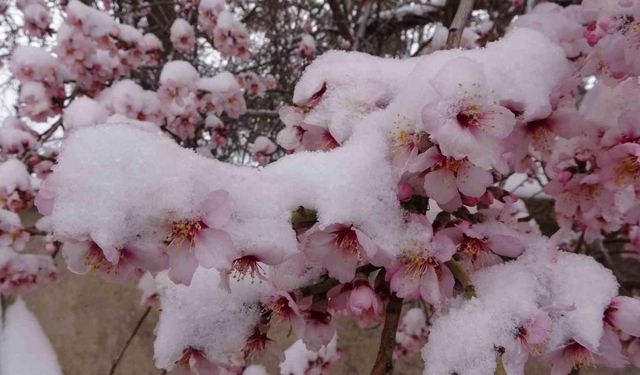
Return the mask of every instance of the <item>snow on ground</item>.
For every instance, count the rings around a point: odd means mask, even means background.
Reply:
[[[30,312],[22,299],[18,299],[15,303],[8,308],[3,320],[4,330],[0,323],[0,375],[63,375],[55,353],[49,341],[34,315]]]

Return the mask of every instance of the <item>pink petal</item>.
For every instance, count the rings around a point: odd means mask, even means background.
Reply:
[[[454,199],[458,194],[455,177],[450,170],[443,168],[427,174],[424,179],[424,189],[428,196],[433,199],[439,204],[444,204]]]
[[[280,264],[286,260],[286,251],[280,247],[275,246],[271,247],[267,247],[255,248],[251,249],[250,253],[254,255],[263,263],[274,266]]]
[[[609,368],[624,368],[629,364],[622,352],[622,345],[618,336],[609,325],[605,324],[604,330],[598,348],[598,352],[596,356],[597,363]]]
[[[52,187],[50,180],[48,183],[48,178],[45,178],[40,185],[40,188],[35,198],[34,203],[38,210],[41,214],[46,216],[52,214],[54,202],[55,192]]]
[[[480,119],[480,124],[479,126],[481,130],[498,138],[506,138],[512,131],[516,123],[515,116],[511,111],[504,107],[497,105],[489,105],[489,106],[482,108],[482,113]]]
[[[487,187],[493,183],[493,178],[490,172],[484,170],[469,163],[463,163],[458,170],[456,181],[457,187],[461,193],[467,196],[478,198],[482,196],[485,192]]]
[[[438,278],[434,268],[432,267],[428,267],[425,273],[420,280],[420,293],[422,298],[427,302],[435,306],[439,306],[443,299],[439,286]]]
[[[217,190],[208,194],[204,201],[201,204],[200,210],[204,213],[202,218],[209,227],[216,228],[222,228],[229,222],[233,209],[233,205],[229,194],[224,190]]]
[[[173,282],[189,286],[191,282],[194,273],[198,265],[198,263],[194,256],[191,255],[189,251],[184,251],[187,249],[173,249],[174,251],[169,251],[170,263],[171,267],[168,273],[169,277]]]
[[[131,262],[137,267],[145,270],[154,271],[159,271],[167,268],[168,264],[168,256],[159,249],[148,250],[126,245],[126,251],[130,252]]]
[[[616,296],[612,302],[612,308],[617,310],[607,314],[607,316],[613,325],[629,335],[637,337],[640,337],[640,299],[623,296]]]
[[[336,237],[333,233],[329,233],[323,230],[320,230],[316,227],[312,227],[303,238],[302,249],[309,260],[317,262],[332,254],[335,250],[334,241]]]
[[[342,283],[350,282],[355,276],[355,272],[358,265],[358,260],[357,255],[350,256],[346,256],[340,253],[334,253],[334,254],[324,258],[322,263],[328,271],[330,276],[336,279]]]
[[[455,285],[455,279],[452,273],[447,266],[442,265],[435,270],[438,276],[440,291],[442,295],[448,298],[452,297]]]
[[[445,262],[451,259],[451,257],[455,254],[456,250],[455,244],[451,238],[445,233],[439,231],[435,235],[431,243],[432,247],[431,251],[431,255],[437,258],[441,262]]]
[[[79,274],[85,274],[90,271],[90,267],[86,264],[86,256],[89,250],[89,245],[81,242],[76,242],[68,241],[63,244],[61,251],[66,264],[69,270],[74,273]]]
[[[491,235],[488,240],[487,244],[492,251],[499,255],[508,257],[515,258],[522,254],[524,250],[524,246],[522,242],[519,238],[513,236],[505,235]]]
[[[411,160],[411,158],[407,166],[407,171],[413,173],[421,172],[432,167],[439,161],[443,159],[442,155],[438,151],[436,147],[432,147],[422,153],[417,155]]]
[[[227,232],[221,230],[208,228],[202,231],[198,236],[193,247],[194,254],[199,264],[205,268],[215,268],[219,270],[230,268],[232,260],[238,255],[234,247],[231,239]]]
[[[378,252],[380,250],[377,244],[368,236],[363,232],[355,228],[356,235],[359,243],[363,250],[363,251],[368,258],[373,258]]]
[[[420,279],[411,275],[406,274],[402,268],[391,277],[390,286],[391,290],[395,292],[397,296],[401,298],[412,297],[418,292],[420,287],[419,283]]]

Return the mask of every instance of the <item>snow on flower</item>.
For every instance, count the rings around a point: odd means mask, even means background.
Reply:
[[[498,169],[504,169],[501,158],[501,140],[507,137],[515,126],[515,115],[506,108],[492,102],[486,79],[481,65],[468,59],[460,58],[454,60],[439,72],[436,79],[431,82],[441,99],[426,104],[422,114],[422,120],[424,128],[430,135],[431,139],[438,144],[443,155],[459,159],[467,158],[477,166],[487,169],[494,167]],[[466,72],[461,76],[457,76],[452,72]]]

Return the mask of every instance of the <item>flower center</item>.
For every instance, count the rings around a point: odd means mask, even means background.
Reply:
[[[617,163],[614,167],[614,171],[616,174],[615,182],[619,184],[624,184],[632,182],[636,178],[640,176],[640,163],[637,157],[633,155],[629,155]]]
[[[177,240],[182,241],[186,240],[193,245],[197,236],[201,230],[208,228],[208,227],[202,220],[196,219],[186,219],[172,222],[169,235],[167,237],[166,242],[171,243]]]
[[[450,157],[447,157],[444,161],[444,167],[450,170],[452,173],[457,174],[458,170],[462,164],[463,162],[462,160],[458,160]]]
[[[486,250],[486,245],[484,240],[480,239],[467,237],[466,237],[463,243],[458,246],[458,251],[475,260],[479,253]]]
[[[348,228],[344,229],[334,232],[335,236],[334,243],[339,250],[346,255],[354,255],[358,253],[358,248],[359,244],[355,230],[354,231],[352,226]]]
[[[570,356],[574,361],[574,368],[588,367],[592,367],[596,364],[591,354],[588,349],[577,343],[573,342],[565,347],[563,351],[566,355]]]
[[[232,263],[231,269],[235,272],[234,277],[239,280],[244,278],[245,276],[250,275],[254,277],[261,274],[262,268],[258,265],[259,260],[257,256],[252,255],[248,255],[235,259]]]
[[[460,126],[464,128],[475,127],[480,127],[480,114],[478,106],[474,105],[466,107],[456,115],[456,119]]]
[[[113,273],[117,273],[117,266],[108,261],[104,255],[103,251],[99,248],[97,244],[92,243],[89,245],[89,249],[85,257],[85,263],[94,270],[98,270],[108,274]],[[120,253],[120,258],[124,257],[122,250]]]
[[[404,267],[404,271],[407,276],[412,279],[419,278],[426,273],[429,266],[436,266],[439,262],[433,257],[427,255],[427,250],[409,250],[404,252],[401,256],[400,261]]]

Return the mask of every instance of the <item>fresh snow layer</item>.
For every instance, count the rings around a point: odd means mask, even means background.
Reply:
[[[204,352],[209,360],[215,364],[224,365],[232,362],[245,345],[246,340],[252,332],[260,317],[261,311],[258,305],[259,298],[268,290],[266,284],[248,281],[231,282],[231,293],[218,288],[219,276],[217,271],[198,268],[189,287],[182,285],[177,285],[170,281],[166,273],[159,274],[156,278],[158,289],[160,295],[161,313],[156,332],[157,337],[154,344],[155,361],[158,368],[171,369],[175,362],[179,360],[185,349],[189,347]]]
[[[360,54],[331,52],[310,66],[296,89],[294,100],[309,96],[326,82],[328,89],[322,102],[335,104],[335,109],[315,112],[325,114],[327,122],[343,129],[343,134],[354,133],[342,146],[330,152],[304,152],[290,155],[262,169],[243,168],[204,158],[180,147],[164,136],[139,130],[125,124],[87,127],[71,134],[64,143],[58,165],[48,181],[56,196],[52,215],[55,233],[61,238],[92,239],[108,254],[141,235],[164,235],[155,232],[166,222],[176,218],[189,218],[208,192],[218,189],[229,191],[234,204],[233,218],[227,228],[237,248],[277,247],[290,256],[297,251],[297,240],[289,222],[290,212],[300,205],[318,210],[321,226],[337,223],[353,223],[387,251],[394,255],[404,233],[403,215],[395,195],[398,177],[392,171],[388,158],[388,132],[399,116],[413,123],[418,122],[423,105],[438,98],[430,82],[447,63],[462,56],[482,64],[494,96],[498,99],[513,98],[521,104],[528,119],[543,117],[550,113],[549,95],[558,81],[569,72],[563,52],[539,33],[526,29],[518,29],[481,51],[445,51],[425,57],[406,60],[385,60]],[[374,111],[353,124],[348,114],[370,92],[381,93],[390,104],[386,109]],[[365,90],[339,90],[345,87],[370,87]],[[463,76],[465,72],[446,72]],[[341,99],[334,103],[331,96]]]
[[[15,303],[8,308],[4,320],[4,329],[0,324],[0,374],[5,375],[63,375],[55,353],[49,341],[38,322],[35,316],[31,313],[22,299],[18,299]]]
[[[551,319],[551,335],[546,344],[546,349],[555,349],[573,339],[596,352],[603,332],[602,313],[613,297],[617,295],[618,284],[612,273],[589,256],[560,252],[554,254],[554,245],[544,240],[532,241],[528,245],[526,253],[515,261],[490,267],[476,272],[472,277],[477,293],[477,298],[455,301],[448,311],[435,318],[428,341],[423,350],[423,357],[425,361],[424,375],[435,375],[455,373],[462,375],[489,375],[494,373],[496,364],[496,347],[503,347],[507,349],[506,357],[514,349],[517,327],[525,321],[543,312],[548,312]]]

